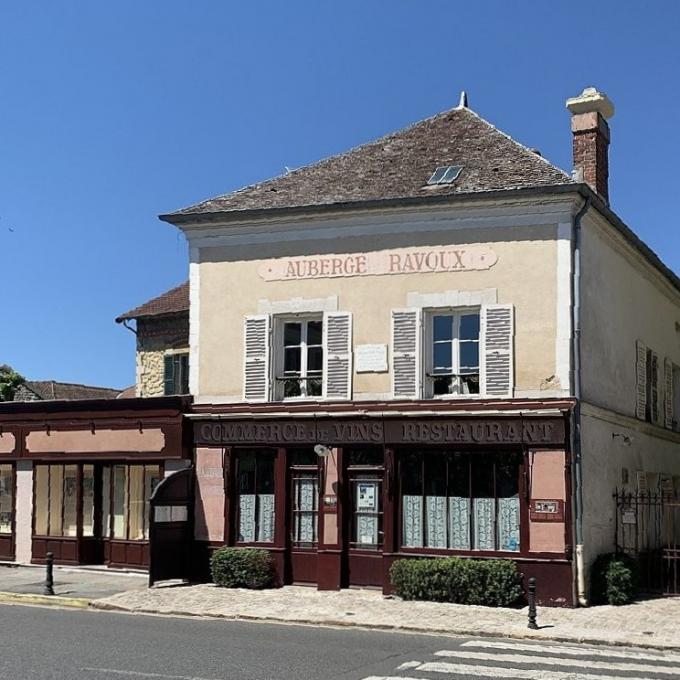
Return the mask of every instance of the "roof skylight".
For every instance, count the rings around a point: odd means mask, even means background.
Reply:
[[[456,165],[449,166],[438,166],[427,182],[428,185],[434,185],[449,184],[456,180],[462,170],[462,166]]]

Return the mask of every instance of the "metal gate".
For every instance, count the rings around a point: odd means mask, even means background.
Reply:
[[[173,579],[189,579],[191,572],[191,564],[190,559],[193,534],[193,518],[194,470],[192,466],[176,472],[163,479],[156,488],[150,500],[149,555],[149,586],[159,581]]]
[[[644,492],[630,493],[617,490],[614,495],[616,503],[616,549],[637,559],[640,570],[641,586],[643,590],[671,595],[680,595],[680,497],[677,493],[663,492]]]

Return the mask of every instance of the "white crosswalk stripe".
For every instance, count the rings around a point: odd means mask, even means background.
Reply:
[[[519,680],[646,680],[653,678],[660,680],[680,679],[680,655],[669,652],[645,650],[577,647],[572,645],[514,643],[489,640],[470,640],[459,645],[456,649],[442,650],[432,653],[436,661],[406,661],[396,668],[395,673],[408,671],[409,675],[370,676],[362,680],[433,680],[434,676],[456,678],[462,676],[492,679],[499,678],[512,678]]]
[[[479,641],[466,641],[460,645],[464,648],[492,649],[507,650],[513,652],[526,652],[554,654],[559,656],[582,657],[603,657],[609,659],[629,659],[633,658],[638,661],[648,661],[674,663],[680,665],[680,655],[669,652],[660,651],[653,653],[647,650],[643,652],[636,650],[633,655],[628,651],[623,651],[608,647],[594,648],[575,647],[567,645],[525,644],[526,643],[500,642],[489,640],[481,640]],[[436,655],[444,656],[447,652],[437,652]]]

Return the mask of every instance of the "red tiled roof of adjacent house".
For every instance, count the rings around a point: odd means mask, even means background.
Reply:
[[[117,389],[62,382],[51,380],[43,381],[27,381],[16,390],[13,401],[69,400],[117,398],[122,391]]]
[[[520,144],[493,126],[467,107],[461,106],[426,119],[401,130],[343,153],[292,171],[285,175],[205,201],[160,217],[169,222],[187,221],[190,217],[207,218],[210,214],[269,209],[295,208],[397,199],[404,199],[534,187],[574,184],[571,177],[544,159],[536,152]],[[438,166],[462,165],[460,176],[451,184],[428,186],[427,181]]]
[[[129,319],[136,319],[142,317],[157,316],[184,312],[189,310],[189,282],[187,281],[178,286],[117,317],[115,322],[120,323],[124,320]]]

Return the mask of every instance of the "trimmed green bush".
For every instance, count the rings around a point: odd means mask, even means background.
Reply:
[[[514,562],[507,560],[479,560],[451,557],[445,558],[405,559],[395,561],[390,568],[391,583],[396,593],[405,600],[421,600],[490,606],[511,606],[519,600],[523,593],[520,575]]]
[[[601,604],[622,605],[631,603],[637,591],[638,579],[637,563],[632,557],[622,554],[609,553],[598,556],[591,569],[591,598],[592,604]]]
[[[211,572],[213,581],[217,586],[233,588],[263,589],[273,587],[274,581],[274,565],[272,557],[268,551],[259,549],[249,548],[224,547],[217,550],[211,555]]]

